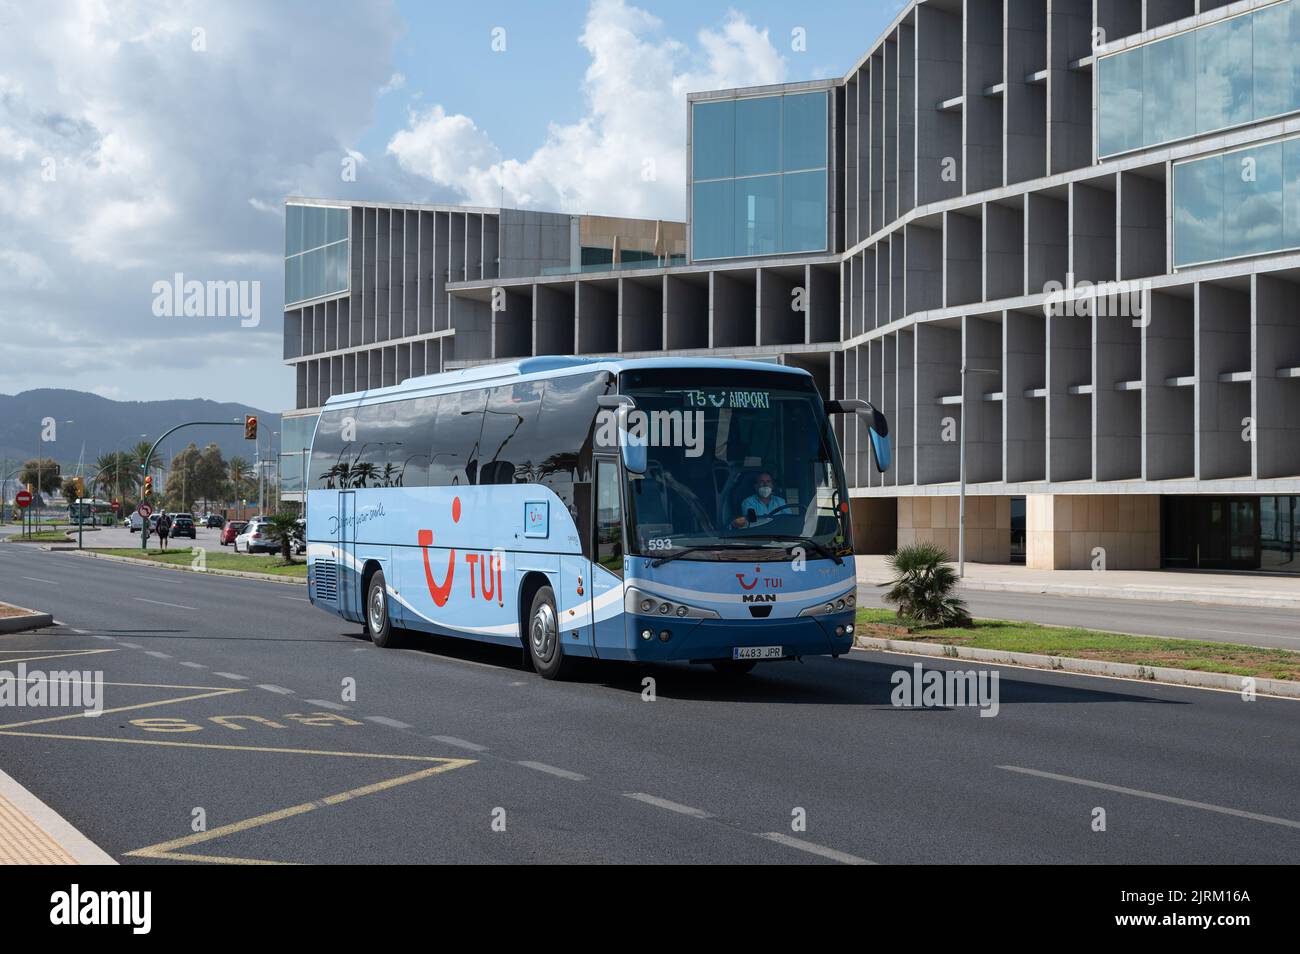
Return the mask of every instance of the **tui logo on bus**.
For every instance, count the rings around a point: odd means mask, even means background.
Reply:
[[[753,579],[749,580],[744,572],[739,572],[735,574],[741,589],[747,592],[755,589],[761,583],[764,590],[782,589],[783,581],[779,576],[774,577],[770,576],[764,577],[760,566],[755,566]],[[744,601],[749,602],[755,601],[747,596]]]
[[[505,559],[503,554],[470,552],[463,555],[469,576],[470,598],[496,602],[499,606],[504,604],[503,570]],[[444,607],[451,598],[456,560],[456,552],[454,548],[449,549],[444,579],[441,583],[436,581],[432,570],[429,550],[433,545],[433,530],[419,529],[418,534],[418,543],[421,548],[427,587],[435,606]],[[461,503],[458,496],[452,500],[452,523],[458,523],[461,515]],[[477,582],[475,578],[475,569],[479,572]]]
[[[421,548],[427,587],[435,605],[442,607],[446,605],[451,593],[454,575],[456,552],[454,548],[449,550],[445,579],[441,584],[435,582],[431,567],[428,548],[433,545],[433,531],[428,529],[419,529],[418,534],[418,543]],[[460,500],[458,496],[452,500],[452,519],[454,523],[459,521],[461,510]]]

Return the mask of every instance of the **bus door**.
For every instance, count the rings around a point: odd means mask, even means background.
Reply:
[[[356,568],[355,557],[356,528],[355,521],[355,491],[342,491],[337,494],[338,506],[337,572],[339,581],[339,612],[344,618],[356,621],[361,619],[360,611],[361,601],[359,572]]]
[[[594,511],[591,560],[593,565],[591,592],[595,647],[598,655],[612,650],[622,654],[626,649],[626,627],[623,612],[624,545],[620,469],[618,457],[597,455],[594,459]]]

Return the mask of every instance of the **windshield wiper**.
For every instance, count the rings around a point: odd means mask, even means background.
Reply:
[[[768,538],[777,541],[788,541],[799,544],[803,544],[814,550],[823,557],[833,560],[836,565],[842,565],[843,561],[841,557],[823,544],[810,537],[795,535],[768,535]]]
[[[762,548],[749,544],[734,544],[717,543],[708,545],[700,545],[687,547],[668,555],[657,558],[650,563],[651,568],[655,568],[694,552],[721,550],[750,550]]]

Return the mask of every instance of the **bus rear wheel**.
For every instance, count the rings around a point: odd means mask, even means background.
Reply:
[[[729,677],[735,677],[747,675],[756,667],[757,663],[753,661],[733,660],[720,660],[711,664],[717,673]]]
[[[396,645],[397,637],[389,617],[385,578],[382,569],[377,568],[370,577],[367,589],[365,608],[365,619],[366,631],[374,645],[381,648],[388,648]]]
[[[528,618],[528,630],[525,636],[527,647],[535,669],[544,679],[553,680],[564,678],[571,669],[571,659],[564,655],[553,590],[550,586],[541,586],[534,596]]]

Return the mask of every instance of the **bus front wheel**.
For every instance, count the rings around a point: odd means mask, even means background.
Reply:
[[[382,569],[377,568],[371,576],[367,587],[365,617],[366,630],[373,644],[381,648],[387,648],[395,645],[396,641],[394,630],[389,617],[385,578]]]
[[[531,605],[526,642],[535,669],[543,678],[553,680],[562,678],[569,671],[571,660],[564,655],[553,590],[550,586],[541,586],[535,594]]]

